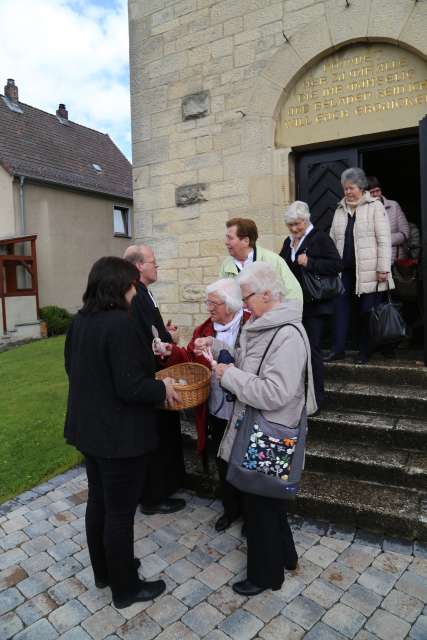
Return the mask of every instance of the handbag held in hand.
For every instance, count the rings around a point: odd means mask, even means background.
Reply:
[[[381,302],[372,308],[370,312],[369,323],[369,329],[371,344],[373,349],[386,345],[394,345],[399,343],[406,335],[406,325],[399,311],[399,305],[392,302],[390,291],[387,291],[387,297],[386,301]]]

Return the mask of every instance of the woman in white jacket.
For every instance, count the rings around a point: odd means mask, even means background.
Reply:
[[[369,311],[376,304],[378,293],[395,287],[391,275],[391,237],[389,221],[383,204],[366,190],[368,185],[366,176],[361,168],[349,168],[342,173],[341,180],[345,195],[339,204],[334,215],[330,235],[336,246],[343,262],[342,282],[347,292],[335,299],[333,344],[331,352],[325,361],[339,360],[344,358],[351,311],[353,306],[357,307],[356,312],[359,318],[359,353],[356,359],[356,364],[367,364],[370,349],[368,325]]]

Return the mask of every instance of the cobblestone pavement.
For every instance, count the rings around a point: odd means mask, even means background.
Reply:
[[[276,592],[268,591],[249,599],[234,594],[229,585],[245,574],[245,544],[240,534],[240,522],[219,536],[212,526],[221,509],[220,503],[187,493],[186,510],[170,516],[137,516],[135,524],[136,556],[142,559],[141,575],[147,578],[163,577],[168,591],[154,602],[141,603],[119,611],[112,606],[110,589],[95,589],[85,541],[84,516],[87,484],[82,468],[65,473],[0,507],[0,640],[104,640],[198,640],[249,640],[256,637],[265,640],[338,640],[346,638],[361,640],[399,640],[404,638],[427,640],[427,548],[416,543],[379,539],[359,531],[345,530],[323,522],[292,518],[291,522],[300,558],[298,570],[287,573],[282,589]]]

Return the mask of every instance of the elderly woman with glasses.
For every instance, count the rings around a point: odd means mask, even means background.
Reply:
[[[305,416],[304,411],[313,412],[316,407],[311,370],[309,342],[302,324],[302,306],[298,300],[284,299],[283,282],[273,267],[268,263],[256,262],[245,267],[237,279],[241,292],[242,299],[252,315],[242,329],[239,346],[234,350],[235,364],[217,364],[215,372],[223,388],[234,394],[236,398],[231,418],[223,437],[218,454],[225,463],[229,461],[238,426],[247,406],[260,410],[266,420],[273,422],[278,429],[282,425],[295,430]],[[284,579],[284,569],[292,570],[296,568],[298,557],[286,515],[286,501],[242,491],[245,523],[247,528],[247,578],[233,585],[233,591],[245,596],[256,595],[266,589],[280,590]],[[205,338],[197,341],[196,348],[202,349],[211,344],[215,355],[224,347],[217,336],[216,340]],[[307,393],[304,387],[307,379]]]
[[[335,300],[334,329],[332,350],[326,361],[342,360],[345,356],[345,350],[350,318],[353,306],[359,319],[359,353],[355,360],[356,364],[367,364],[370,352],[369,327],[369,312],[376,303],[379,292],[394,288],[394,284],[391,274],[391,262],[392,250],[390,226],[386,211],[380,200],[372,197],[368,190],[368,182],[364,171],[359,168],[349,168],[342,173],[341,179],[344,195],[335,212],[330,232],[332,238],[342,259],[342,281],[346,291],[344,295],[338,296]]]
[[[195,329],[191,340],[185,348],[170,344],[163,344],[167,357],[162,361],[166,367],[180,362],[193,361],[211,367],[212,361],[208,352],[195,352],[195,343],[199,338],[216,337],[220,339],[226,349],[233,349],[239,338],[242,326],[250,316],[249,312],[243,311],[239,288],[234,279],[227,278],[218,280],[206,288],[206,306],[210,317]],[[233,409],[233,399],[231,395],[225,393],[214,376],[212,376],[210,393],[207,403],[195,408],[196,424],[198,435],[198,454],[205,454],[206,438],[208,432],[217,451]],[[216,522],[215,527],[217,531],[225,531],[241,514],[240,493],[226,481],[227,465],[224,460],[216,458],[221,490],[224,512]]]
[[[298,280],[304,292],[304,282],[303,277],[304,271],[321,276],[338,276],[341,269],[341,261],[337,250],[332,240],[327,233],[314,228],[310,220],[310,213],[308,205],[301,201],[295,201],[287,209],[284,216],[284,220],[289,230],[290,234],[285,240],[280,254]],[[319,411],[324,399],[324,368],[321,347],[321,340],[326,319],[333,314],[333,299],[317,301],[304,301],[303,312],[303,324],[310,342],[311,352],[311,359],[317,404]]]

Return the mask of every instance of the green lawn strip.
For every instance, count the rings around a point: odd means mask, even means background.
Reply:
[[[31,343],[0,353],[0,503],[81,462],[81,456],[74,448],[64,444],[63,431],[67,392],[67,381],[63,363],[64,336]]]

